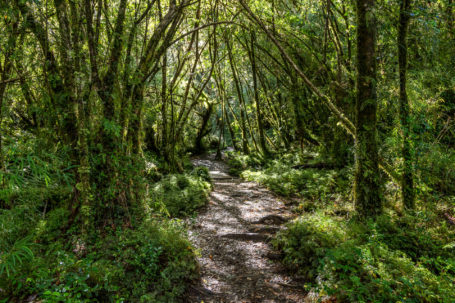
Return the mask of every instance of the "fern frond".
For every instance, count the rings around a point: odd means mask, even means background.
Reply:
[[[20,239],[15,242],[8,251],[0,253],[0,276],[6,272],[6,276],[9,277],[12,273],[16,272],[19,266],[23,264],[24,261],[30,260],[34,258],[33,252],[30,247],[33,245],[31,242],[29,237],[25,237],[27,238]]]

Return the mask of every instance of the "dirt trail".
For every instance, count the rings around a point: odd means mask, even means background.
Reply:
[[[266,189],[252,182],[247,182],[227,174],[228,168],[225,163],[206,158],[194,160],[195,165],[202,165],[208,167],[214,184],[214,189],[210,196],[210,201],[206,210],[201,212],[191,225],[189,232],[190,238],[194,245],[200,249],[201,256],[198,260],[201,268],[201,280],[199,285],[195,285],[185,301],[194,303],[225,302],[304,302],[304,293],[298,282],[293,280],[287,273],[283,266],[276,262],[277,256],[268,243],[271,236],[282,227],[283,223],[291,218],[292,214],[282,201]]]

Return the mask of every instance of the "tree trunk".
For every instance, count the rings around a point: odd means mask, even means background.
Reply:
[[[118,73],[122,51],[123,42],[122,37],[124,33],[124,23],[126,11],[127,1],[123,0],[120,3],[114,31],[114,39],[109,58],[110,63],[107,71],[102,81],[101,87],[98,92],[103,104],[104,118],[105,125],[101,129],[101,135],[104,152],[108,155],[109,159],[106,166],[106,174],[109,175],[114,167],[110,165],[110,159],[118,146],[118,139],[116,136],[121,134],[114,134],[110,128],[117,122],[115,118],[115,100],[114,91]]]
[[[447,26],[452,39],[455,39],[455,33],[454,18],[455,20],[454,5],[453,0],[448,0],[447,11]]]
[[[242,133],[242,148],[244,153],[247,154],[249,153],[247,133],[246,124],[246,116],[243,97],[235,67],[233,61],[232,50],[229,42],[229,38],[226,38],[227,49],[229,60],[230,65],[233,77],[234,83],[237,93],[239,101],[241,129]]]
[[[90,212],[91,200],[90,177],[90,169],[89,154],[88,141],[87,139],[89,132],[87,125],[87,121],[86,108],[88,101],[84,105],[84,100],[79,99],[77,105],[77,118],[78,140],[77,145],[78,153],[78,160],[77,179],[76,189],[79,195],[79,199],[82,206],[81,211],[82,219],[81,219],[84,231],[85,232],[89,231],[92,226],[90,219],[91,219]],[[89,97],[87,94],[87,100]]]
[[[256,38],[253,30],[251,33],[251,60],[253,79],[254,96],[256,107],[256,111],[257,125],[259,136],[259,144],[265,157],[269,157],[269,151],[268,151],[265,139],[263,123],[263,119],[261,110],[261,106],[259,98],[258,86],[257,81],[257,71],[255,53],[255,42]]]
[[[380,193],[377,140],[376,121],[377,104],[376,85],[376,56],[375,52],[376,42],[376,23],[374,13],[375,0],[357,0],[357,92],[355,116],[356,116],[355,127],[356,131],[355,150],[356,165],[355,166],[355,201],[356,209],[361,217],[370,217],[380,214],[382,210],[382,203]]]
[[[2,123],[3,119],[3,101],[5,92],[8,84],[7,82],[11,69],[11,65],[10,57],[15,47],[16,42],[17,28],[17,22],[13,26],[13,31],[11,34],[7,44],[9,47],[6,52],[3,67],[2,69],[1,62],[0,60],[0,121],[0,174],[2,174],[4,169],[4,164],[2,148],[2,134],[3,132],[1,128]]]
[[[223,140],[225,144],[225,112],[224,114],[225,109],[224,102],[224,97],[221,101],[221,108],[220,127],[219,140],[215,159],[218,160],[222,160],[221,146],[223,145]]]
[[[157,155],[159,155],[160,151],[156,142],[156,135],[155,131],[153,127],[153,122],[149,120],[144,128],[145,136],[144,140],[144,144],[147,150],[152,152]]]
[[[410,119],[409,114],[410,108],[407,93],[406,82],[407,66],[408,62],[407,55],[407,35],[410,16],[409,11],[411,4],[411,0],[401,0],[400,7],[399,25],[398,32],[398,39],[397,43],[398,47],[399,71],[400,89],[400,116],[403,140],[402,152],[403,162],[402,187],[402,196],[404,207],[407,209],[412,209],[415,207],[414,196],[413,167],[413,159],[411,150],[410,133]]]
[[[3,175],[4,168],[4,164],[2,146],[2,134],[3,132],[1,126],[2,126],[3,114],[2,110],[3,106],[3,99],[4,93],[6,89],[6,83],[4,84],[0,84],[0,175]],[[3,76],[0,80],[3,81]],[[0,185],[1,187],[1,183]]]
[[[315,146],[320,146],[319,141],[314,136],[307,128],[305,125],[304,113],[302,107],[301,100],[303,91],[299,87],[297,78],[294,78],[293,80],[295,84],[292,87],[293,94],[291,96],[291,102],[293,107],[295,123],[296,127],[295,135],[299,142],[302,150],[303,150],[304,142],[305,141]],[[305,96],[302,97],[305,98]]]
[[[342,126],[348,133],[354,137],[356,136],[356,131],[354,123],[336,106],[331,98],[316,87],[315,85],[297,65],[276,37],[275,33],[268,29],[268,28],[251,10],[244,0],[238,0],[242,6],[247,17],[256,23],[257,23],[279,50],[283,58],[304,82],[311,92],[315,94],[330,111],[340,122],[338,125]],[[379,158],[381,168],[393,181],[398,182],[399,178],[397,173],[388,164],[383,158]]]
[[[210,103],[205,111],[202,116],[202,121],[200,129],[198,130],[197,135],[195,141],[194,150],[194,154],[197,155],[201,154],[204,150],[204,148],[202,144],[202,140],[207,134],[207,128],[208,124],[213,112],[213,105],[214,104]]]
[[[2,70],[0,64],[0,73],[1,71],[0,80],[0,132],[0,174],[3,174],[4,168],[4,163],[2,147],[2,134],[3,132],[1,126],[2,126],[3,116],[3,104],[4,94],[7,88],[6,77],[8,75],[10,68],[10,63],[7,57],[5,60],[5,65]]]
[[[238,145],[235,132],[234,131],[231,124],[229,116],[229,110],[225,108],[228,106],[229,108],[229,100],[227,100],[226,94],[226,90],[223,85],[223,83],[221,77],[221,72],[219,68],[214,74],[214,78],[218,91],[219,98],[221,98],[222,102],[223,122],[228,128],[231,140],[234,150],[238,151]]]
[[[226,124],[228,128],[231,139],[231,141],[233,145],[234,150],[238,151],[238,145],[235,133],[232,127],[229,117],[229,113],[224,106],[224,112]]]
[[[162,70],[161,101],[162,102],[161,107],[162,126],[161,141],[161,145],[162,153],[166,160],[168,160],[168,136],[167,125],[168,121],[167,114],[167,52],[165,52],[163,56]]]
[[[141,131],[142,129],[142,114],[144,94],[145,84],[144,82],[140,82],[134,87],[132,95],[132,104],[131,108],[132,108],[129,127],[129,136],[132,143],[131,151],[133,155],[138,155],[141,153],[142,137]]]

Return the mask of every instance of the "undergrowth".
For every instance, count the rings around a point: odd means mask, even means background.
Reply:
[[[36,297],[49,302],[175,302],[181,297],[189,282],[197,277],[197,264],[192,246],[185,237],[182,224],[172,221],[147,222],[134,229],[105,230],[105,234],[97,235],[98,241],[88,244],[79,238],[66,235],[70,242],[62,240],[65,236],[50,228],[45,231],[54,235],[49,243],[49,233],[44,238],[37,230],[33,233],[32,238],[15,243],[2,257],[2,262],[12,262],[5,258],[5,254],[9,255],[23,251],[22,262],[10,265],[15,269],[3,274],[0,283],[2,302],[21,302],[30,297]]]
[[[208,195],[212,187],[207,168],[203,167],[196,167],[191,172],[183,174],[172,174],[165,177],[160,181],[154,184],[150,193],[150,197],[152,208],[171,217],[182,217],[192,215],[194,214],[196,210],[205,205],[208,201]]]
[[[6,174],[0,176],[0,302],[23,302],[27,301],[46,302],[180,302],[190,282],[197,278],[198,270],[195,250],[187,239],[184,222],[174,218],[190,214],[206,203],[211,184],[207,169],[200,167],[193,168],[189,163],[184,174],[168,175],[151,167],[147,175],[150,184],[155,184],[149,190],[148,209],[153,211],[143,212],[143,217],[126,224],[112,224],[82,232],[77,216],[71,225],[66,223],[72,220],[73,169],[70,164],[68,150],[32,152],[40,148],[14,149],[7,150]],[[163,208],[156,208],[158,200]],[[31,146],[40,142],[28,142]],[[132,214],[139,211],[132,209]]]
[[[262,160],[256,155],[244,155],[236,153],[230,153],[228,156],[228,163],[232,171],[246,180],[253,181],[263,185],[272,191],[282,196],[289,197],[297,197],[301,202],[299,206],[296,210],[300,210],[314,207],[310,204],[318,203],[320,208],[325,203],[336,204],[339,200],[348,198],[351,190],[349,186],[352,181],[352,169],[349,167],[337,170],[333,169],[322,169],[316,168],[302,169],[295,167],[299,164],[304,163],[310,158],[310,163],[317,163],[318,159],[314,159],[315,155],[287,154],[281,156],[280,159]]]
[[[398,204],[399,198],[396,186],[385,183],[385,213],[374,220],[363,222],[356,219],[351,194],[352,168],[348,167],[336,170],[307,168],[299,169],[298,164],[317,163],[318,158],[300,154],[283,155],[280,160],[258,161],[256,156],[248,156],[232,153],[229,156],[229,163],[234,166],[234,172],[248,180],[258,182],[278,194],[293,198],[298,217],[287,224],[287,228],[278,233],[271,244],[282,253],[282,263],[306,282],[301,286],[318,295],[315,301],[335,298],[339,302],[454,302],[455,294],[455,226],[445,217],[452,214],[453,200],[446,194],[451,192],[451,167],[448,159],[425,155],[419,160],[419,164],[429,168],[421,171],[417,185],[419,196],[417,210],[411,213],[404,212]]]
[[[455,281],[455,251],[451,241],[455,240],[455,229],[444,224],[430,228],[420,217],[422,213],[400,217],[382,216],[365,224],[357,221],[331,215],[321,211],[305,214],[288,224],[288,228],[278,234],[273,243],[283,254],[283,263],[307,280],[306,289],[315,291],[321,295],[335,296],[340,302],[453,302],[455,291],[452,286]]]

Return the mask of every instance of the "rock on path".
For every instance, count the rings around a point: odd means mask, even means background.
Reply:
[[[304,302],[304,293],[301,283],[296,282],[277,261],[272,261],[278,257],[268,243],[269,238],[282,227],[282,223],[290,219],[292,214],[283,202],[266,189],[252,182],[247,182],[231,176],[227,173],[228,167],[222,162],[206,158],[194,159],[194,164],[208,167],[214,184],[214,189],[211,194],[208,207],[191,224],[189,232],[190,239],[200,251],[199,261],[201,272],[201,279],[198,285],[193,286],[185,301],[193,303],[226,302]]]

